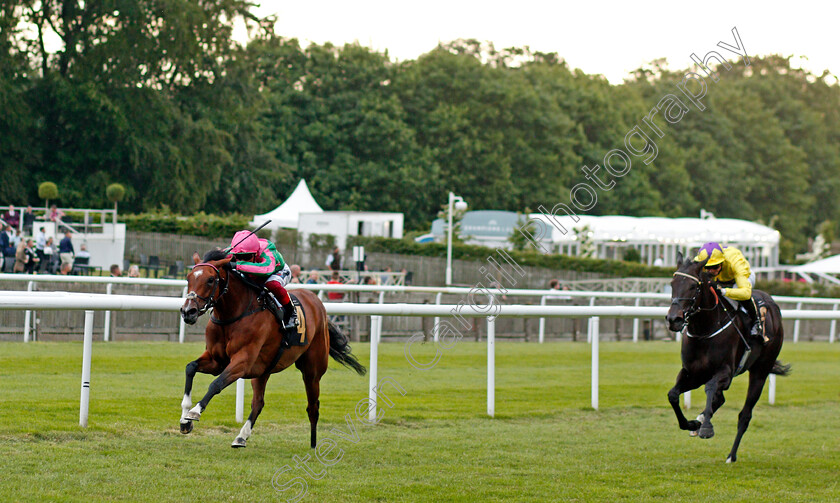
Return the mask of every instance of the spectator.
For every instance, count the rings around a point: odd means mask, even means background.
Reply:
[[[20,222],[19,216],[14,206],[10,205],[8,211],[2,215],[3,220],[12,228],[17,228]]]
[[[26,209],[23,215],[23,229],[25,233],[30,234],[32,233],[34,226],[35,216],[33,212],[32,205],[26,207]]]
[[[45,256],[44,251],[47,241],[45,233],[45,227],[40,227],[38,234],[36,236],[35,247],[39,260],[43,262]]]
[[[24,241],[20,229],[12,229],[10,233],[10,246],[16,249],[20,243]]]
[[[660,255],[654,260],[653,265],[653,266],[658,267],[663,267],[664,265],[664,259],[662,255]]]
[[[302,283],[300,276],[301,272],[300,266],[296,264],[290,265],[291,277],[288,283],[295,283],[299,284]]]
[[[49,220],[56,222],[61,221],[65,217],[65,213],[61,210],[60,211],[55,204],[50,207],[49,216]]]
[[[341,271],[341,261],[340,250],[338,246],[335,246],[332,253],[327,257],[325,264],[330,270],[335,271]]]
[[[42,263],[42,269],[45,269],[49,273],[53,274],[56,272],[57,264],[57,258],[58,256],[53,237],[47,238],[44,248],[44,263]]]
[[[60,267],[59,275],[69,275],[72,269],[72,264],[70,263],[62,263]]]
[[[309,274],[307,281],[306,279],[306,284],[317,284],[319,281],[319,276],[318,272],[313,270]]]
[[[343,300],[344,296],[344,292],[338,292],[330,291],[327,295],[329,300],[339,302]],[[328,285],[333,284],[342,284],[339,273],[336,269],[332,274],[330,279],[327,283]],[[338,249],[336,246],[336,250]]]
[[[15,260],[13,271],[15,273],[23,273],[25,269],[26,259],[26,241],[21,240],[16,247]]]
[[[110,277],[120,277],[122,276],[122,272],[119,265],[117,264],[112,264],[110,267]]]
[[[4,230],[0,234],[0,250],[4,256],[14,256],[15,252],[15,248],[11,244],[11,227],[8,225],[6,225]]]
[[[400,273],[402,274],[404,285],[411,285],[412,283],[412,274],[408,272],[406,268],[401,268]]]
[[[25,253],[26,257],[25,261],[24,270],[27,274],[34,274],[34,273],[40,262],[34,243],[32,239],[27,239],[26,244]]]
[[[386,266],[383,271],[383,274],[381,275],[381,279],[380,283],[384,285],[389,285],[393,284],[393,278],[392,269],[390,266]]]
[[[74,262],[75,251],[72,243],[71,232],[68,230],[64,232],[65,236],[59,243],[58,251],[62,266],[65,264],[70,264],[71,270]]]
[[[569,290],[568,286],[562,286],[562,289],[560,280],[556,279],[552,279],[549,284],[551,290],[556,291]],[[553,295],[546,298],[557,300],[571,300],[572,297],[565,295]]]
[[[131,265],[129,268],[127,273],[128,277],[135,278],[139,278],[140,276],[140,271],[138,266],[136,265]]]
[[[89,259],[91,255],[90,254],[87,250],[86,243],[85,245],[84,243],[80,245],[80,251],[74,255],[77,258],[87,258]]]

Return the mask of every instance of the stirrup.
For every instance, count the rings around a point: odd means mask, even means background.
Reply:
[[[298,318],[296,314],[293,314],[289,319],[288,321],[284,321],[283,326],[284,324],[284,329],[296,329],[299,327],[300,323]]]

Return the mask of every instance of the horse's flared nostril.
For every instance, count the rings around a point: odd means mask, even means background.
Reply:
[[[186,308],[183,307],[180,309],[182,318],[184,322],[191,325],[195,323],[197,319],[198,310],[194,307]]]

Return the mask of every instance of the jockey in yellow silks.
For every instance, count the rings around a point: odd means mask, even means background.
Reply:
[[[757,338],[766,344],[768,340],[761,326],[761,320],[754,300],[752,296],[752,290],[755,280],[751,272],[749,263],[741,251],[733,247],[723,248],[719,243],[710,242],[703,245],[693,261],[700,262],[706,261],[704,268],[709,275],[721,286],[720,291],[722,295],[740,303],[745,309],[751,318],[752,324],[750,335]]]

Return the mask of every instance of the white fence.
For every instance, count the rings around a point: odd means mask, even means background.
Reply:
[[[487,401],[487,414],[493,418],[495,409],[495,317],[589,317],[592,352],[592,407],[598,409],[599,335],[599,317],[638,317],[665,316],[668,307],[604,306],[533,306],[511,305],[499,306],[493,317],[488,317],[487,313],[452,305],[375,304],[326,303],[327,312],[332,315],[372,315],[371,358],[369,366],[370,380],[369,395],[374,399],[378,376],[378,345],[381,333],[381,316],[445,316],[487,317],[487,371],[488,380]],[[89,396],[93,310],[178,311],[183,303],[183,299],[172,297],[148,297],[58,292],[0,292],[0,310],[85,310],[85,322],[80,411],[80,426],[86,426]],[[840,311],[822,311],[782,310],[782,316],[789,319],[810,319],[833,320],[840,318]],[[241,422],[243,418],[244,401],[242,397],[245,385],[237,382],[236,419]],[[774,402],[775,382],[771,375],[770,388],[770,402]],[[376,417],[375,401],[371,413],[371,418]],[[689,397],[685,403],[689,407]]]
[[[540,306],[545,306],[548,300],[589,299],[589,306],[595,306],[596,299],[631,299],[639,308],[642,301],[661,301],[666,302],[671,299],[669,293],[643,293],[522,289],[488,289],[489,294],[516,297],[540,297]],[[443,295],[468,296],[477,289],[461,287],[442,287],[387,285],[363,285],[289,284],[288,290],[305,289],[320,292],[319,296],[326,292],[380,292],[379,303],[384,304],[384,293],[434,293],[436,305],[440,305]],[[32,291],[35,283],[41,282],[82,283],[92,283],[105,284],[109,295],[113,285],[120,284],[146,285],[179,287],[183,289],[182,295],[186,294],[186,281],[173,279],[125,278],[47,275],[0,274],[0,281],[28,282],[27,291]],[[799,297],[777,296],[773,298],[778,302],[795,304],[797,312],[806,305],[823,306],[832,306],[833,311],[840,311],[840,298]],[[800,320],[805,319],[831,320],[829,335],[829,342],[834,342],[836,338],[836,317],[831,316],[823,318],[786,318],[795,320],[792,340],[795,344],[800,339]],[[650,315],[628,316],[634,318],[632,339],[635,343],[639,340],[639,320]],[[24,340],[28,342],[30,334],[30,312],[26,311],[24,323]],[[104,340],[110,340],[110,311],[106,311],[105,317]],[[545,317],[540,316],[538,339],[540,343],[544,342],[545,334]],[[183,342],[185,327],[182,321],[179,321],[179,342]],[[437,324],[441,315],[434,315]]]

